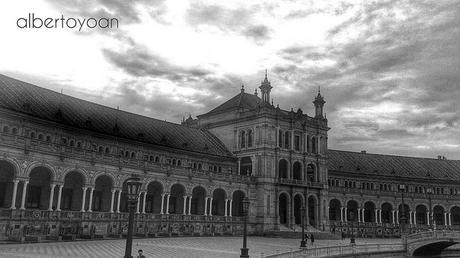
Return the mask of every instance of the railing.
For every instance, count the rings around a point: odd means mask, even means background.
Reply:
[[[319,188],[323,187],[323,183],[319,182],[314,182],[301,180],[284,178],[280,178],[279,177],[278,182],[282,184],[297,185],[302,186],[319,187]]]
[[[299,251],[288,252],[266,256],[264,258],[282,258],[313,257],[317,258],[322,257],[343,256],[357,254],[373,253],[394,252],[404,252],[406,247],[402,244],[367,244],[365,245],[352,245],[334,246],[322,247],[307,249],[297,250]]]

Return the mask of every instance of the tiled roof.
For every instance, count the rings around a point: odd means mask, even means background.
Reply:
[[[5,76],[0,74],[0,106],[6,109],[28,114],[40,118],[53,121],[74,127],[81,128],[100,133],[119,136],[120,137],[162,146],[214,155],[231,157],[232,155],[219,139],[208,131],[184,126],[139,115],[115,109],[80,99],[65,95]]]
[[[422,178],[429,179],[460,180],[460,160],[444,160],[429,158],[424,158],[410,157],[390,155],[374,154],[335,150],[328,150],[328,169],[332,171],[358,173],[367,175],[392,176],[399,177]]]
[[[241,108],[248,110],[250,110],[254,109],[260,104],[262,100],[257,96],[252,94],[245,93],[243,90],[242,92],[238,94],[229,100],[215,108],[207,113],[200,115],[201,116],[216,114],[236,109]]]

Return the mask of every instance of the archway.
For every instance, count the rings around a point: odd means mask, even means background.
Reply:
[[[244,192],[238,190],[234,192],[232,198],[232,216],[243,216],[243,200],[245,196]]]
[[[13,191],[14,186],[13,181],[15,177],[15,169],[13,165],[9,162],[2,160],[0,160],[0,208],[10,208],[12,203]],[[16,201],[16,204],[18,204],[18,201]]]
[[[36,167],[32,169],[29,175],[29,183],[27,188],[26,203],[26,207],[30,209],[37,209],[46,210],[49,206],[51,189],[50,187],[52,179],[52,173],[49,168],[43,167]]]
[[[317,218],[317,205],[316,198],[312,196],[309,196],[307,200],[308,200],[307,211],[308,209],[308,224],[312,226],[316,226]]]
[[[334,221],[339,221],[341,220],[341,216],[340,211],[341,205],[340,201],[336,199],[332,199],[329,204],[329,220]]]
[[[451,224],[455,226],[459,226],[460,224],[460,207],[456,206],[455,206],[451,208]]]
[[[213,191],[213,197],[212,206],[212,210],[211,210],[213,215],[222,216],[226,215],[225,214],[225,204],[226,194],[224,190],[219,188]]]
[[[171,188],[171,190],[169,200],[169,214],[182,214],[184,210],[183,209],[185,191],[185,187],[183,185],[179,184],[174,184]]]
[[[409,221],[410,209],[409,205],[405,204],[404,205],[404,213],[406,220],[406,224],[408,224],[410,220]],[[399,216],[398,220],[400,224],[402,223],[401,218],[402,220],[403,211],[402,204],[400,204],[398,210],[399,208]]]
[[[300,194],[298,194],[294,196],[294,223],[298,225],[300,225],[302,221],[302,215],[301,208],[303,203],[303,199]]]
[[[298,180],[302,180],[302,166],[300,162],[296,161],[293,166],[293,179]]]
[[[279,197],[279,202],[278,206],[279,210],[279,220],[280,224],[288,224],[288,222],[289,198],[287,194],[286,193],[282,193]]]
[[[438,205],[433,208],[433,219],[436,225],[441,226],[445,225],[444,216],[444,212],[445,212],[443,207],[439,205]]]
[[[279,178],[288,178],[288,162],[286,160],[282,159],[279,162]]]
[[[161,212],[162,201],[163,187],[161,183],[157,181],[152,181],[154,182],[150,182],[147,186],[146,205],[146,212],[149,213],[160,214]]]
[[[85,180],[82,174],[76,171],[71,171],[65,176],[64,180],[64,184],[62,192],[61,209],[64,210],[68,210],[77,211],[81,210],[82,206],[83,187],[85,183]]]
[[[315,170],[315,166],[312,164],[308,164],[307,167],[307,172],[306,170],[307,176],[307,181],[310,182],[314,182],[316,181]]]
[[[105,175],[100,175],[102,176],[97,177],[95,183],[95,189],[93,193],[93,197],[92,210],[95,211],[101,211],[106,212],[110,211],[110,209],[112,198],[112,194],[113,182],[111,178],[109,176]]]
[[[243,175],[252,175],[252,161],[250,157],[242,157],[240,161],[240,174]]]
[[[392,205],[389,203],[383,203],[381,207],[382,211],[381,212],[381,217],[382,223],[395,223],[393,222],[392,213],[393,208]]]
[[[369,201],[364,204],[364,222],[375,222],[375,204],[372,202]]]
[[[349,200],[347,204],[347,213],[348,211],[347,217],[347,221],[355,222],[358,221],[358,203],[355,201],[353,200]]]
[[[416,224],[421,225],[426,225],[427,223],[427,209],[425,205],[417,205],[416,208]]]
[[[191,212],[191,214],[198,215],[204,215],[205,209],[205,203],[206,191],[203,187],[199,186],[197,186],[193,188],[192,193]]]

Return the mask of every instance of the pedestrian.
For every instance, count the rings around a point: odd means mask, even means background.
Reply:
[[[305,241],[306,245],[308,243],[308,239],[309,237],[307,232],[305,235]]]
[[[143,250],[141,249],[138,250],[138,254],[137,258],[146,258],[143,254]]]
[[[310,239],[311,239],[311,243],[313,246],[314,242],[314,236],[312,233]]]

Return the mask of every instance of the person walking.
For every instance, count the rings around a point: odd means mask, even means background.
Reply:
[[[314,240],[315,242],[314,236],[312,233],[310,238],[311,240],[311,244],[314,245]]]
[[[308,233],[305,233],[305,243],[308,244],[308,237],[309,239]]]

